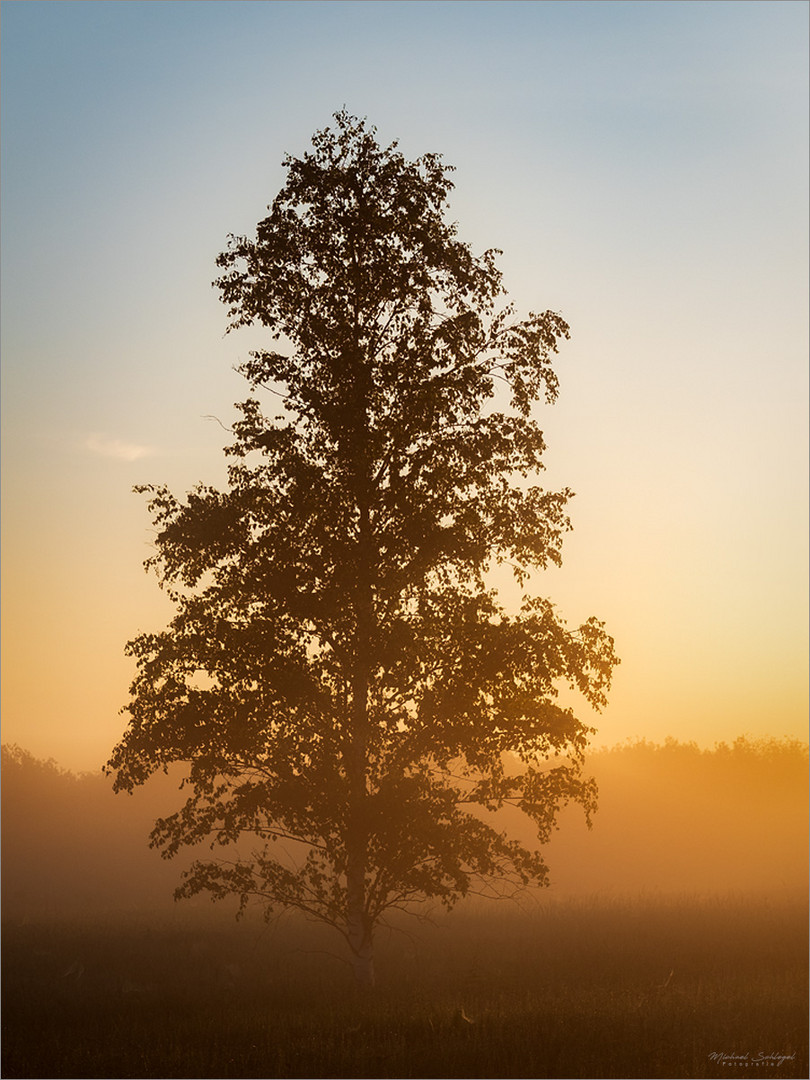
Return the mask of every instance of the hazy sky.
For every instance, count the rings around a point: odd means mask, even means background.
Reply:
[[[672,735],[706,745],[741,734],[805,736],[807,703],[808,5],[803,2],[585,2],[66,2],[2,3],[3,738],[76,769],[100,766],[121,733],[131,667],[122,646],[139,631],[163,627],[172,610],[142,566],[153,533],[137,482],[167,482],[176,490],[223,479],[224,425],[246,385],[231,369],[258,340],[255,334],[225,336],[225,310],[210,285],[228,233],[250,233],[283,182],[282,156],[307,150],[311,135],[344,105],[411,157],[437,150],[456,168],[452,215],[475,250],[500,246],[506,285],[519,309],[559,309],[574,332],[559,361],[561,401],[540,413],[550,447],[545,484],[575,489],[565,566],[534,582],[574,624],[594,613],[607,622],[622,660],[597,742]]]

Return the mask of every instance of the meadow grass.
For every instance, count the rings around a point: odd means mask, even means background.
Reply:
[[[355,993],[349,972],[319,930],[288,919],[269,926],[250,921],[234,925],[223,910],[216,919],[179,906],[172,919],[114,918],[70,922],[36,921],[3,925],[3,1077],[88,1077],[622,1077],[807,1076],[807,926],[805,905],[733,899],[650,899],[633,901],[539,902],[522,911],[506,906],[461,911],[433,923],[380,935],[378,951],[379,987],[372,996]],[[711,1055],[738,1055],[735,1065]]]

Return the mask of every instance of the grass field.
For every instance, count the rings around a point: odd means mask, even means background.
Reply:
[[[510,906],[467,911],[380,936],[378,951],[379,988],[371,998],[356,996],[349,972],[320,931],[285,919],[276,924],[232,923],[226,911],[178,907],[172,920],[111,919],[91,923],[15,922],[4,925],[2,1075],[6,1078],[105,1077],[622,1077],[807,1076],[807,920],[803,903],[705,899],[534,903],[520,911]]]

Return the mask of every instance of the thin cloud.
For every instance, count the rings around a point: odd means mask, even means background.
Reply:
[[[133,461],[146,457],[151,456],[156,452],[153,448],[106,437],[98,435],[89,435],[84,442],[84,447],[97,455],[129,461]]]

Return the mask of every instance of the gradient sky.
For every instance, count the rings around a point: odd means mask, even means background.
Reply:
[[[670,735],[707,745],[742,734],[807,736],[808,5],[803,2],[368,2],[2,3],[3,739],[72,768],[97,768],[119,737],[132,667],[122,648],[137,632],[162,628],[172,611],[141,563],[150,554],[150,520],[133,483],[165,481],[176,491],[224,479],[223,429],[246,390],[232,368],[258,340],[255,333],[225,335],[225,311],[210,284],[228,233],[250,233],[283,182],[282,156],[307,150],[311,135],[344,105],[411,157],[437,150],[456,168],[452,215],[475,250],[500,246],[506,287],[520,310],[558,309],[573,327],[560,359],[561,399],[540,414],[549,445],[545,484],[576,490],[564,567],[538,576],[534,588],[556,601],[571,624],[594,614],[606,621],[622,658],[609,709],[597,719],[597,744]]]

